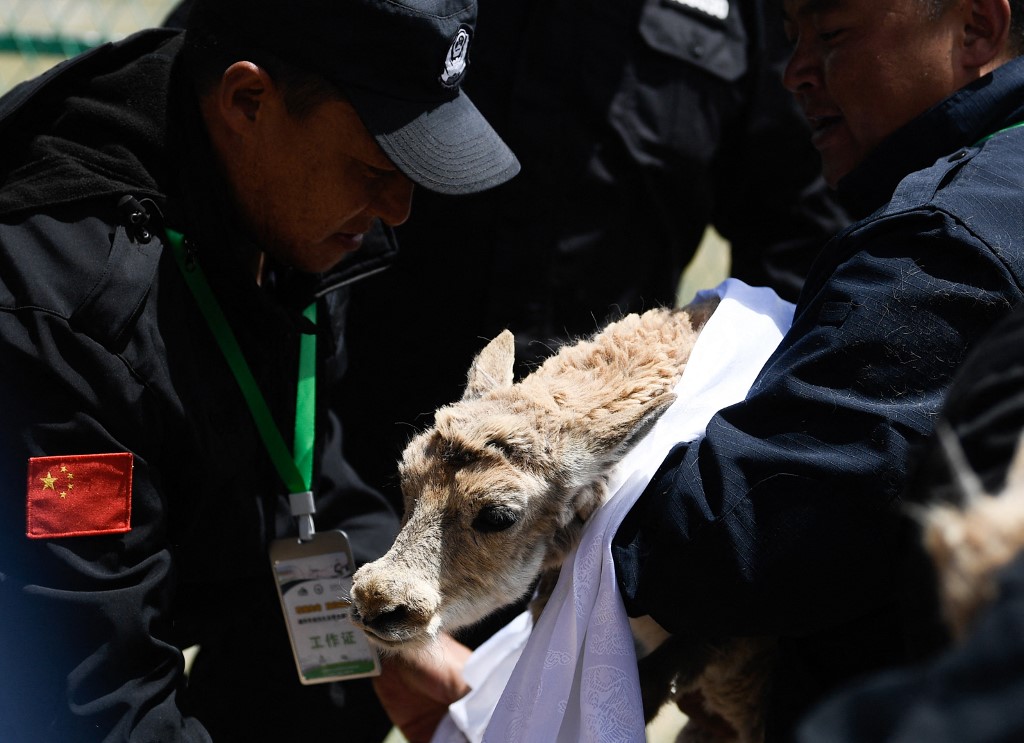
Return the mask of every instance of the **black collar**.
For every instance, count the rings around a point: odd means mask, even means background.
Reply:
[[[930,166],[939,158],[969,146],[1004,127],[1024,120],[1024,58],[1017,58],[1003,65],[988,75],[959,90],[900,129],[879,145],[861,164],[838,183],[838,193],[855,218],[862,218],[887,203],[901,180],[908,174]]]

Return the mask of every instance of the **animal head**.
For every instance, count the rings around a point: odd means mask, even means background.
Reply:
[[[643,354],[624,349],[608,333],[557,354],[520,382],[513,383],[514,341],[507,330],[488,344],[472,363],[463,399],[436,412],[433,426],[413,439],[406,448],[399,468],[405,500],[404,525],[391,550],[380,560],[362,567],[354,576],[353,601],[359,621],[379,646],[403,651],[431,641],[442,628],[450,630],[469,625],[524,596],[543,569],[557,567],[575,543],[584,522],[604,499],[606,476],[636,440],[644,434],[673,399],[671,389],[682,370],[696,331],[686,322],[687,345],[673,329],[669,338],[644,336],[641,320],[632,314],[619,329],[648,350]],[[658,343],[672,344],[680,353],[667,353]],[[667,323],[668,310],[659,322]]]

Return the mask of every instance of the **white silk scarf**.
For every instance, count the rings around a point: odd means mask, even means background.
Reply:
[[[646,740],[635,652],[629,625],[616,582],[610,546],[618,527],[674,444],[699,439],[714,413],[745,398],[750,386],[791,325],[794,307],[769,289],[752,287],[730,278],[711,291],[722,300],[697,339],[684,374],[674,390],[677,398],[648,434],[619,462],[609,481],[609,498],[587,523],[579,545],[567,558],[553,593],[535,628],[525,612],[475,650],[464,670],[472,692],[452,705],[431,743],[625,743]]]

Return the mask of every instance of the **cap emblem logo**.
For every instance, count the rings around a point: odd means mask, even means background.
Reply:
[[[726,0],[671,0],[676,3],[691,8],[700,12],[711,16],[721,21],[727,19],[729,12],[729,2]]]
[[[464,75],[467,67],[470,36],[469,27],[461,26],[456,33],[449,48],[440,80],[443,85],[450,88],[457,86]]]

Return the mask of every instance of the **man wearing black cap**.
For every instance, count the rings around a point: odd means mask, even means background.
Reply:
[[[390,229],[408,217],[414,184],[445,194],[472,193],[514,176],[519,163],[460,90],[473,46],[475,5],[471,0],[199,1],[185,33],[149,30],[73,59],[0,98],[0,532],[0,741],[188,740],[380,740],[389,727],[366,680],[374,662],[345,627],[344,579],[353,566],[385,552],[396,531],[396,517],[380,496],[362,483],[342,456],[335,390],[347,360],[342,335],[348,285],[385,267],[395,251]],[[182,648],[200,647],[186,682]],[[362,247],[363,236],[378,229],[384,238]]]

